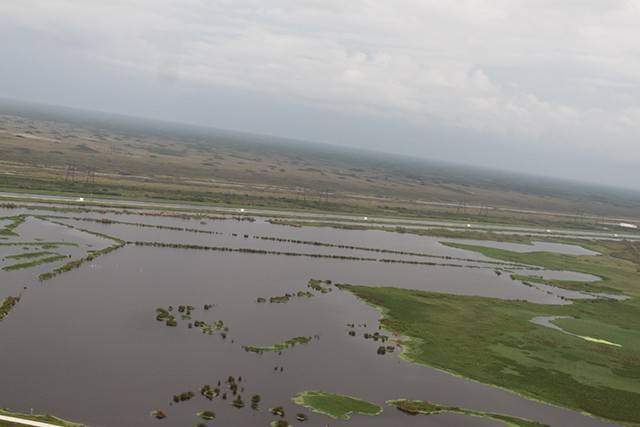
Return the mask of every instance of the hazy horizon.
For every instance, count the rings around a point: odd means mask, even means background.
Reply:
[[[20,100],[323,143],[544,176],[640,190],[640,72],[640,60],[633,41],[640,36],[640,6],[631,2],[517,2],[491,3],[472,1],[458,4],[406,1],[393,5],[359,2],[329,2],[302,4],[281,0],[269,2],[196,2],[146,1],[120,2],[27,1],[5,3],[0,11],[1,96]]]

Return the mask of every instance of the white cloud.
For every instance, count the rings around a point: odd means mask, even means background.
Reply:
[[[629,0],[554,1],[550,0],[449,1],[403,0],[389,1],[345,0],[239,0],[235,1],[165,0],[112,1],[76,0],[19,0],[2,2],[0,20],[4,28],[24,29],[41,34],[47,43],[70,50],[95,61],[154,78],[179,79],[246,88],[328,108],[398,118],[418,123],[428,118],[450,125],[508,137],[527,143],[573,144],[600,152],[625,152],[640,159],[640,100],[628,93],[640,93],[640,3]],[[529,82],[522,81],[520,71],[538,69]]]

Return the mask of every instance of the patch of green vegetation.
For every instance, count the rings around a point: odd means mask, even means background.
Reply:
[[[50,263],[69,258],[65,255],[53,255],[49,256],[40,258],[27,262],[13,264],[6,266],[1,269],[4,271],[12,271],[31,268],[35,267],[39,265]]]
[[[299,344],[305,344],[309,343],[312,339],[312,337],[303,336],[299,336],[287,340],[283,342],[271,345],[272,346],[244,346],[242,347],[245,351],[250,352],[254,352],[260,354],[267,352],[278,352],[295,346]]]
[[[15,236],[19,235],[13,231],[20,225],[25,222],[26,218],[24,215],[17,215],[19,216],[0,218],[0,219],[5,220],[10,220],[11,222],[7,225],[0,229],[0,236]]]
[[[9,296],[3,299],[1,306],[0,304],[0,321],[7,317],[8,315],[15,306],[20,300],[20,297],[17,297]]]
[[[507,415],[473,410],[450,406],[441,405],[421,400],[415,400],[400,399],[387,401],[390,406],[395,406],[397,409],[410,415],[420,415],[418,414],[428,415],[447,412],[480,417],[491,419],[501,422],[510,427],[548,427],[547,425],[533,421]]]
[[[150,416],[157,419],[162,419],[166,418],[166,414],[161,410],[153,410],[152,412],[151,410]]]
[[[60,255],[53,252],[47,251],[40,251],[36,252],[31,252],[6,256],[7,259],[22,259],[37,258],[48,255],[54,255],[52,254]]]
[[[381,324],[396,335],[405,337],[403,357],[411,361],[431,366],[482,382],[499,386],[541,400],[586,412],[604,418],[627,423],[640,423],[640,390],[637,385],[640,378],[640,359],[637,349],[639,336],[630,330],[640,316],[640,306],[637,299],[623,301],[607,300],[579,300],[567,305],[546,305],[484,297],[454,295],[395,288],[337,285],[373,305],[382,309],[383,317]],[[540,316],[570,316],[577,319],[590,319],[600,321],[598,339],[615,341],[612,336],[626,331],[625,340],[637,340],[633,346],[617,347],[592,342],[532,323],[531,319]]]
[[[197,416],[205,420],[213,420],[217,417],[216,416],[215,412],[211,411],[201,411],[197,413]]]
[[[40,246],[44,249],[49,249],[54,248],[60,246],[68,246],[77,247],[78,245],[77,243],[69,242],[0,242],[0,246],[18,246],[27,247],[36,246]]]
[[[373,403],[345,395],[316,391],[306,391],[294,396],[293,401],[297,404],[303,406],[315,412],[323,414],[336,419],[348,420],[352,414],[357,414],[374,416],[379,414],[383,411],[382,407]]]
[[[28,420],[35,421],[52,424],[57,426],[64,427],[85,427],[84,424],[77,423],[64,420],[51,415],[31,415],[11,412],[6,410],[0,409],[0,415],[1,415]]]
[[[311,289],[320,293],[324,294],[332,291],[332,289],[328,287],[324,286],[322,286],[323,283],[327,284],[331,284],[330,280],[325,281],[314,279],[310,279],[308,282],[307,286]]]
[[[38,277],[40,281],[44,281],[49,280],[58,275],[65,272],[78,268],[84,264],[84,263],[92,261],[96,258],[100,256],[105,255],[123,247],[126,244],[125,243],[118,243],[96,251],[94,251],[88,255],[79,259],[73,260],[67,263],[62,266],[51,271],[40,274]]]

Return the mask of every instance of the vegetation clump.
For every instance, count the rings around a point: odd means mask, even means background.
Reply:
[[[251,398],[251,408],[254,410],[258,410],[260,401],[261,401],[261,396],[259,395],[253,395]]]
[[[167,417],[167,416],[163,411],[159,410],[153,410],[150,415],[155,418],[158,419],[163,419]]]
[[[30,252],[18,254],[10,255],[6,256],[7,259],[22,259],[37,258],[42,257],[48,255],[60,255],[53,252],[47,251],[38,251],[36,252]]]
[[[283,407],[281,406],[277,406],[279,407],[275,407],[269,408],[269,412],[270,412],[274,415],[278,416],[283,417],[285,416],[285,412]]]
[[[161,322],[165,322],[166,325],[174,327],[177,326],[177,322],[174,315],[170,313],[167,309],[161,308],[157,308],[156,311],[157,315],[156,316],[156,320]]]
[[[315,412],[323,414],[336,419],[348,420],[352,414],[372,415],[374,416],[379,414],[383,411],[382,407],[373,403],[345,395],[315,391],[305,391],[294,397],[293,400],[296,404],[303,406]]]
[[[307,286],[313,290],[324,294],[332,291],[332,289],[328,287],[322,286],[323,283],[329,284],[332,282],[330,281],[324,281],[314,279],[310,279],[308,282]]]
[[[269,298],[269,302],[272,303],[284,303],[288,302],[291,298],[291,295],[287,294],[286,294],[282,296],[274,296]]]
[[[0,219],[7,220],[7,219],[11,221],[11,223],[7,225],[0,229],[0,236],[18,236],[18,234],[14,231],[19,225],[23,224],[26,220],[26,215],[19,215],[17,216],[0,218]]]
[[[209,385],[205,385],[201,388],[200,392],[202,396],[203,396],[209,400],[211,400],[219,395],[220,392],[219,388],[213,388]]]
[[[1,306],[0,304],[0,321],[7,317],[8,315],[11,311],[20,301],[21,297],[17,297],[9,296],[3,299]]]
[[[511,427],[550,427],[545,424],[517,417],[502,414],[472,410],[457,407],[435,404],[427,401],[399,399],[397,400],[391,400],[387,402],[390,406],[394,406],[400,411],[410,415],[428,415],[440,413],[454,413],[491,419],[502,423]]]
[[[241,347],[246,351],[261,354],[265,352],[272,352],[281,351],[295,346],[299,344],[305,344],[309,343],[313,338],[309,336],[299,336],[287,340],[281,343],[274,344],[270,346],[245,346]]]
[[[173,402],[176,403],[187,401],[192,399],[195,395],[196,394],[191,391],[187,391],[173,396]]]
[[[14,271],[24,269],[32,268],[41,265],[58,261],[69,258],[67,255],[50,255],[52,256],[41,257],[28,262],[17,263],[6,266],[1,269],[4,271]]]
[[[197,413],[197,417],[198,416],[203,419],[208,421],[213,420],[217,417],[216,416],[215,412],[211,411],[201,411]]]
[[[237,408],[240,409],[244,407],[245,405],[241,395],[237,395],[235,399],[232,401],[232,405]]]

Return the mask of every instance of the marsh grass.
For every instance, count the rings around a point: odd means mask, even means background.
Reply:
[[[348,420],[352,414],[368,415],[373,416],[378,415],[383,411],[382,407],[373,403],[345,395],[316,391],[306,391],[294,396],[293,401],[297,404],[303,406],[315,412],[323,414],[336,419]]]
[[[56,253],[48,251],[39,251],[37,252],[32,252],[19,254],[9,255],[6,256],[7,259],[22,259],[37,258],[42,257],[48,255],[61,255]]]
[[[400,399],[387,401],[388,404],[409,415],[428,415],[442,413],[454,413],[490,419],[497,421],[509,427],[549,427],[548,425],[533,421],[517,417],[502,414],[472,410],[450,406],[440,405],[426,401],[418,400],[413,400]]]
[[[17,216],[0,218],[0,220],[10,220],[11,222],[2,228],[0,228],[0,236],[19,236],[15,231],[15,229],[26,221],[26,215],[19,215]]]
[[[286,341],[268,346],[242,346],[243,349],[248,352],[252,352],[260,354],[267,352],[277,352],[285,350],[293,347],[300,344],[308,344],[313,338],[309,336],[299,336],[286,340]]]
[[[0,304],[0,321],[7,317],[11,311],[20,301],[21,297],[8,296],[2,300],[2,304]]]
[[[54,262],[69,258],[69,256],[65,255],[53,255],[40,258],[27,262],[13,264],[6,266],[1,269],[4,271],[14,271],[24,269],[32,268],[37,266]]]
[[[338,285],[342,289],[348,290],[365,301],[381,309],[383,327],[398,336],[406,337],[402,342],[404,358],[486,383],[496,385],[534,398],[624,423],[640,423],[640,390],[637,386],[637,380],[640,376],[640,360],[637,349],[640,342],[640,335],[629,329],[640,316],[640,306],[637,299],[624,301],[606,300],[578,300],[568,305],[546,305],[484,297],[455,295],[396,288]],[[591,342],[529,322],[537,316],[570,316],[583,322],[587,319],[598,323],[599,338],[626,344],[622,348]]]

